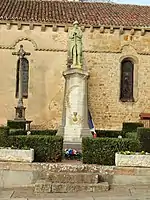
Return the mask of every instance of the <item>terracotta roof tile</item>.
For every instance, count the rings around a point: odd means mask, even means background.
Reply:
[[[78,20],[80,24],[91,25],[105,25],[128,26],[141,26],[150,27],[150,6],[125,5],[121,4],[102,3],[72,2],[37,0],[0,0],[0,20],[11,20],[29,22],[38,22],[43,23],[41,22],[54,23],[72,23],[76,20]]]

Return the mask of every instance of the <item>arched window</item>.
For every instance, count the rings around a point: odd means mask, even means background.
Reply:
[[[22,84],[23,98],[28,98],[28,87],[29,71],[29,63],[27,59],[26,58],[22,58]],[[18,59],[17,65],[16,80],[16,93],[15,95],[17,99],[19,95],[19,80],[20,82],[19,77],[20,63],[20,59]]]
[[[120,100],[123,102],[134,101],[133,92],[133,80],[134,76],[133,78],[134,72],[134,64],[131,60],[127,59],[124,59],[121,63],[121,80],[120,84],[121,82],[120,91]]]

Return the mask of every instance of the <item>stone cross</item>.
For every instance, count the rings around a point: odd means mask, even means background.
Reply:
[[[23,48],[23,45],[20,45],[20,48],[18,52],[13,52],[12,55],[17,55],[19,58],[20,63],[19,70],[19,95],[18,106],[16,107],[23,107],[23,73],[22,64],[22,60],[25,56],[29,56],[30,54],[29,52],[25,52]]]

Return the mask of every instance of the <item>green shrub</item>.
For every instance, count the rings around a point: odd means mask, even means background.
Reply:
[[[57,130],[31,130],[31,134],[34,135],[42,135],[55,136],[57,132]]]
[[[11,129],[9,132],[9,136],[13,136],[22,135],[27,135],[27,131],[26,130],[18,129]]]
[[[30,130],[32,136],[33,135],[42,135],[55,136],[57,132],[57,130]],[[13,136],[18,135],[27,135],[27,131],[23,130],[19,130],[13,129],[15,130],[10,130],[9,135],[15,135]]]
[[[24,121],[20,121],[8,120],[7,122],[7,126],[11,129],[21,129],[25,130],[26,126],[26,122]]]
[[[130,132],[136,132],[138,127],[143,127],[145,126],[141,123],[128,122],[124,122],[123,125],[122,131],[125,133]]]
[[[138,139],[137,132],[127,132],[125,136],[127,137],[125,138],[128,138],[133,139],[131,138],[135,139]]]
[[[97,136],[98,137],[107,137],[114,138],[118,138],[118,137],[120,134],[123,138],[125,135],[122,131],[110,130],[96,130]]]
[[[35,161],[40,162],[60,162],[62,158],[63,139],[62,137],[58,136],[40,136],[36,135],[32,136],[33,135],[27,136],[19,135],[21,136],[9,136],[9,144],[10,148],[12,146],[20,149],[24,148],[28,149],[29,148],[33,148],[35,152]]]
[[[9,128],[7,127],[0,127],[0,147],[5,146],[9,145],[8,144],[8,140],[7,139],[9,132]]]
[[[83,138],[82,143],[83,162],[83,163],[90,164],[110,165],[114,165],[115,163],[115,154],[116,152],[125,151],[139,151],[140,149],[140,142],[137,140],[136,140],[125,138],[120,139],[116,138],[98,138],[94,139],[88,138]]]
[[[137,130],[137,134],[139,141],[140,141],[142,150],[150,153],[150,128],[138,128]]]

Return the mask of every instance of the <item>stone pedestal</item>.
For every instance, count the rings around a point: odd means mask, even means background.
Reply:
[[[17,107],[15,107],[16,112],[15,113],[15,120],[26,120],[25,117],[25,111],[26,107],[22,106],[19,107],[18,105]]]
[[[87,96],[87,80],[89,75],[88,72],[82,69],[75,68],[71,68],[63,72],[63,75],[65,79],[65,84],[64,101],[63,110],[62,123],[58,131],[57,135],[62,135],[64,138],[64,143],[81,143],[82,139],[82,137],[90,137],[92,136],[90,130],[88,126],[88,117]]]

